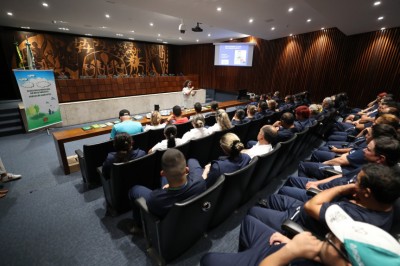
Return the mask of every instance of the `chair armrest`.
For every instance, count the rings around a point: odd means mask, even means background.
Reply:
[[[138,205],[142,212],[143,211],[147,213],[149,213],[148,207],[146,201],[143,197],[139,197],[141,198],[136,199],[135,204]]]
[[[305,230],[302,226],[295,222],[289,219],[288,219],[284,221],[284,222],[281,226],[282,230],[284,230],[287,234],[288,237],[291,238],[298,234],[299,233],[304,232]]]
[[[307,190],[306,194],[313,197],[314,196],[321,192],[321,190],[311,187],[308,189]]]
[[[84,158],[84,155],[82,150],[78,149],[79,150],[75,150],[76,155],[77,153],[78,158]]]
[[[342,173],[342,172],[332,169],[324,169],[321,171],[325,172],[323,173],[327,175],[327,177],[328,177],[336,175],[341,175]]]
[[[104,167],[100,166],[96,168],[96,169],[100,176],[104,175],[103,174],[102,169]]]
[[[149,212],[146,200],[142,197],[135,200],[135,204],[140,208],[141,218],[142,227],[144,235],[146,242],[147,248],[153,247],[159,252],[160,252],[159,247],[159,240],[160,238],[159,233],[159,229],[160,219],[154,215]]]

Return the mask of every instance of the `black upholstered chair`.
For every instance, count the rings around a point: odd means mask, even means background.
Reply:
[[[291,153],[291,149],[295,142],[297,137],[296,133],[292,138],[284,142],[280,142],[281,146],[279,153],[276,159],[272,170],[269,175],[270,175],[270,178],[274,178],[276,177],[285,170],[285,169],[291,162],[293,158]]]
[[[205,117],[205,122],[206,126],[211,127],[209,126],[213,126],[216,122],[216,118],[215,115],[209,115]]]
[[[239,207],[243,197],[248,184],[253,174],[258,162],[258,157],[254,157],[248,165],[243,168],[232,173],[224,173],[225,180],[221,194],[218,200],[218,203],[214,214],[210,222],[210,228],[213,228],[219,225]]]
[[[249,126],[250,128],[251,121],[248,122],[243,124],[235,125],[232,132],[236,134],[245,145],[246,143],[246,137],[248,132]]]
[[[220,146],[220,141],[221,137],[227,133],[232,132],[233,132],[234,127],[231,128],[226,130],[214,132],[214,134],[213,132],[214,138],[212,146],[210,146],[211,154],[210,152],[210,157],[208,161],[216,160],[217,159],[221,156],[225,156],[225,154]]]
[[[177,138],[182,138],[183,135],[187,132],[193,128],[191,121],[188,121],[188,122],[180,124],[175,124],[175,125],[177,128]]]
[[[213,147],[214,141],[214,134],[211,134],[211,135],[201,138],[193,140],[190,141],[190,148],[189,150],[190,158],[194,158],[198,160],[201,166],[204,167],[210,160],[210,156],[212,149],[215,149],[214,145]]]
[[[183,153],[187,161],[189,158],[191,141],[190,141],[188,142],[187,142],[178,146],[177,146],[173,148],[177,149]]]
[[[146,151],[146,152],[164,139],[165,139],[164,132],[164,128],[159,128],[161,129],[153,129],[148,131],[149,136],[148,139],[148,148]]]
[[[203,193],[182,202],[176,203],[174,205],[165,217],[161,219],[151,214],[148,209],[144,198],[140,198],[135,202],[140,205],[143,229],[148,247],[149,255],[154,255],[158,261],[159,266],[171,261],[176,258],[188,249],[197,241],[201,238],[206,231],[210,220],[215,212],[217,201],[220,195],[224,181],[224,176],[220,176],[214,184]]]
[[[147,152],[151,147],[149,147],[149,133],[148,131],[146,132],[142,132],[137,134],[131,135],[134,142],[133,147],[134,149],[138,148],[143,150]]]
[[[262,121],[263,123],[263,118],[259,118],[261,119],[252,120],[250,123],[248,130],[248,132],[245,139],[243,140],[242,140],[244,144],[251,140],[257,140],[257,136],[261,127]]]
[[[102,166],[97,169],[101,176],[101,180],[107,204],[107,208],[109,212],[114,215],[128,211],[130,208],[130,202],[128,196],[129,189],[135,185],[142,185],[152,189],[160,188],[161,184],[160,179],[160,158],[162,152],[156,152],[125,163],[114,163],[111,168],[110,177],[106,178],[102,173]]]
[[[258,156],[258,163],[252,176],[246,188],[244,195],[242,199],[242,204],[246,203],[250,199],[270,181],[269,174],[271,170],[274,166],[275,160],[280,150],[281,145],[282,144],[278,143],[273,150],[266,154]]]
[[[306,141],[308,135],[309,129],[308,127],[303,130],[303,131],[296,133],[297,137],[295,143],[291,149],[291,153],[293,154],[293,159],[298,158],[308,146],[309,145]]]
[[[83,180],[90,188],[100,184],[100,177],[97,171],[97,167],[101,166],[106,158],[108,153],[114,151],[113,141],[111,140],[100,143],[87,145],[88,144],[83,144],[83,151],[79,149],[75,151],[78,156],[81,172]]]

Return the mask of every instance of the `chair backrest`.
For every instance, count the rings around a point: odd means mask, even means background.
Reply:
[[[211,134],[211,135],[201,138],[193,140],[190,141],[189,156],[198,160],[201,166],[204,167],[210,160],[210,155],[212,150],[217,148],[213,146],[214,142],[215,134]]]
[[[159,128],[161,129],[152,129],[148,131],[149,136],[148,143],[148,148],[146,151],[146,152],[164,139],[165,139],[164,132],[164,128]]]
[[[246,139],[247,133],[251,123],[251,121],[248,122],[243,124],[241,124],[235,125],[233,129],[233,133],[235,133],[245,145],[246,143]]]
[[[246,188],[244,195],[242,199],[242,204],[246,203],[250,199],[260,190],[267,185],[270,180],[269,174],[274,166],[275,161],[280,151],[281,145],[282,144],[278,143],[273,150],[266,154],[258,156],[258,163],[252,176]]]
[[[236,112],[236,110],[230,110],[232,111],[227,111],[228,116],[231,121],[234,116]]]
[[[213,228],[217,226],[223,222],[240,204],[247,186],[253,174],[258,162],[258,157],[254,157],[247,166],[232,173],[224,173],[225,179],[222,191],[218,200],[218,203],[214,214],[210,222],[209,228]]]
[[[290,164],[293,158],[291,152],[291,148],[296,140],[297,136],[296,133],[292,138],[284,142],[280,142],[281,146],[279,153],[275,161],[274,167],[273,168],[269,175],[270,175],[270,178],[274,178],[278,176],[285,168],[287,166]]]
[[[156,152],[125,163],[114,163],[111,169],[110,180],[110,196],[111,201],[110,204],[113,209],[121,213],[130,209],[130,204],[128,196],[128,190],[135,185],[142,185],[150,189],[155,189],[161,186],[159,170],[157,173],[158,167],[158,160],[160,156],[160,153]]]
[[[149,137],[149,133],[148,131],[146,132],[142,132],[137,134],[131,135],[134,142],[133,149],[139,148],[147,152],[151,147],[149,147],[148,143]]]
[[[226,130],[221,131],[217,131],[213,133],[214,137],[213,143],[211,147],[210,145],[211,154],[210,152],[210,157],[208,161],[210,162],[210,161],[218,159],[220,156],[224,156],[225,154],[220,146],[220,140],[223,135],[229,132],[233,132],[234,127],[231,128]]]
[[[191,142],[189,142],[191,141],[187,142],[178,146],[174,147],[176,149],[182,152],[184,155],[187,161],[190,157],[189,156],[190,152],[190,148]]]
[[[224,176],[220,176],[214,184],[203,193],[187,200],[175,204],[168,213],[159,223],[156,231],[149,232],[148,227],[145,226],[147,240],[149,240],[152,245],[165,262],[169,262],[180,255],[189,248],[197,241],[201,238],[206,231],[210,220],[215,212],[218,199],[222,190],[224,182]],[[145,224],[149,221],[145,220]]]
[[[210,115],[206,117],[205,118],[205,125],[211,127],[209,126],[213,126],[216,122],[216,118],[215,115]]]
[[[191,121],[186,122],[181,124],[175,124],[175,125],[177,128],[177,138],[182,138],[183,135],[191,129],[193,128]]]
[[[249,140],[257,140],[257,136],[261,127],[261,123],[263,122],[263,118],[258,119],[254,120],[251,121],[249,126],[247,135],[245,140],[241,140],[246,142],[242,142],[246,144]]]
[[[97,171],[97,167],[101,166],[107,157],[109,152],[115,151],[112,140],[111,140],[100,143],[87,145],[85,144],[83,145],[84,163],[81,163],[81,170],[83,179],[85,183],[89,185],[100,184],[100,177]],[[86,169],[82,169],[83,166]]]
[[[394,213],[392,227],[390,231],[390,234],[398,241],[400,241],[400,198],[398,198],[395,203],[394,206]]]
[[[307,136],[308,136],[309,129],[308,127],[303,130],[303,131],[295,133],[297,136],[296,140],[292,148],[291,147],[291,151],[293,158],[298,157],[304,150],[304,148],[308,146],[308,143],[306,141]]]

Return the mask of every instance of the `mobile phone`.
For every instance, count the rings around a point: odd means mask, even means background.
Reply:
[[[160,110],[160,106],[157,104],[155,104],[154,107],[154,111],[159,111]]]

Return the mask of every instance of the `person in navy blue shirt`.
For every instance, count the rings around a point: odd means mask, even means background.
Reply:
[[[131,230],[132,233],[137,233],[141,231],[140,228],[141,223],[140,212],[134,201],[142,196],[145,199],[150,213],[155,215],[160,218],[164,217],[175,203],[185,200],[195,195],[197,195],[205,191],[206,187],[204,179],[202,177],[202,170],[197,168],[191,169],[186,166],[185,156],[179,150],[171,148],[166,150],[161,159],[161,164],[162,168],[161,175],[166,177],[168,183],[163,188],[152,190],[146,187],[138,185],[132,187],[129,192],[129,197],[132,204],[134,224]]]
[[[246,154],[240,152],[245,148],[243,143],[240,140],[238,136],[232,133],[227,133],[221,137],[220,141],[220,145],[223,151],[226,155],[219,158],[206,165],[203,173],[203,177],[206,181],[207,187],[212,186],[217,179],[221,174],[227,173],[231,173],[240,169],[246,166],[251,160],[250,156]],[[199,162],[195,159],[189,159],[189,167],[199,167]]]
[[[146,152],[140,149],[133,149],[134,142],[129,134],[125,133],[120,133],[116,135],[113,141],[113,146],[116,151],[108,153],[107,157],[103,164],[102,168],[102,172],[105,178],[109,180],[112,163],[116,163],[127,162],[141,157],[147,154]]]
[[[274,111],[270,110],[268,107],[268,106],[267,102],[263,101],[260,101],[258,104],[258,111],[255,116],[255,119],[260,119],[266,116],[268,116],[274,114]]]
[[[308,107],[304,105],[300,106],[298,106],[295,110],[295,114],[296,120],[294,123],[294,125],[297,129],[300,132],[313,125],[313,120],[310,120],[310,113],[311,113]]]
[[[283,142],[288,140],[292,138],[294,134],[298,132],[298,130],[294,125],[294,116],[291,112],[286,112],[281,116],[280,120],[276,121],[273,125],[274,126],[276,130],[278,135],[277,138],[277,142]]]
[[[281,225],[287,219],[291,219],[319,236],[324,236],[327,232],[325,227],[321,226],[324,221],[325,212],[328,207],[333,204],[338,205],[355,220],[366,222],[379,227],[387,231],[391,229],[393,218],[393,204],[400,196],[400,180],[399,173],[392,170],[389,167],[377,164],[369,164],[364,166],[357,176],[357,181],[354,183],[338,186],[322,191],[305,203],[285,195],[275,194],[271,195],[267,200],[267,204],[268,208],[258,207],[254,207],[249,210],[249,214],[282,233]]]

